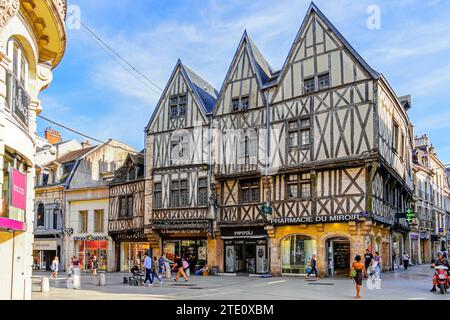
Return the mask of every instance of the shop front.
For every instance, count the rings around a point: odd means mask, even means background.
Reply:
[[[421,256],[420,263],[423,264],[430,263],[431,261],[431,245],[430,236],[428,232],[420,232],[420,258]]]
[[[176,260],[176,256],[183,257],[189,262],[190,266],[191,272],[194,272],[195,268],[204,266],[207,262],[207,238],[202,236],[189,238],[185,235],[179,239],[173,234],[171,238],[168,234],[165,234],[163,238],[162,251],[166,258],[172,263]]]
[[[420,234],[416,233],[410,233],[411,252],[410,257],[410,263],[414,265],[420,264],[419,263],[419,252]]]
[[[111,269],[118,272],[129,272],[133,266],[137,266],[142,269],[143,260],[145,254],[151,254],[151,249],[150,244],[142,231],[132,231],[126,230],[122,232],[109,233],[113,240],[115,245],[115,268]]]
[[[404,239],[402,234],[397,232],[393,232],[392,243],[392,247],[393,251],[392,253],[393,269],[399,269],[402,264],[402,257],[404,250]],[[376,250],[374,251],[378,251],[380,250]]]
[[[197,270],[208,264],[208,259],[213,257],[208,257],[208,241],[210,240],[211,230],[211,224],[209,220],[186,221],[153,221],[153,231],[157,233],[161,239],[161,244],[162,244],[160,252],[167,258],[172,266],[177,256],[184,258],[188,261],[190,270],[192,275]]]
[[[390,242],[390,230],[380,223],[376,223],[371,219],[359,214],[294,218],[271,218],[271,226],[266,227],[269,237],[270,259],[270,270],[273,275],[306,275],[311,266],[311,256],[316,255],[316,265],[320,276],[348,276],[353,261],[356,255],[363,256],[367,248],[370,252],[379,251],[381,255],[385,255]]]
[[[299,235],[291,235],[281,240],[281,271],[282,275],[303,275],[307,274],[307,270],[310,265],[310,261],[313,254],[317,254],[317,241],[307,236]]]
[[[88,236],[86,237],[74,237],[75,244],[76,250],[76,255],[80,261],[80,269],[83,271],[89,271],[91,268],[91,262],[93,257],[96,256],[98,261],[99,271],[108,271],[108,244],[109,242],[108,237],[102,236]]]
[[[41,240],[35,239],[33,246],[33,270],[51,271],[51,265],[53,260],[57,255],[57,240]]]
[[[266,230],[262,227],[232,228],[225,228],[221,228],[221,239],[223,240],[225,273],[244,274],[265,274],[269,272],[268,243],[268,238]]]

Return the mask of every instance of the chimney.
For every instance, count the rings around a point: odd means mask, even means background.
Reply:
[[[92,147],[91,142],[89,140],[85,140],[87,141],[81,143],[83,149],[85,149],[91,147]]]
[[[44,134],[45,134],[44,137],[51,145],[59,143],[62,141],[61,133],[58,131],[54,130],[49,127],[47,129],[46,127]]]

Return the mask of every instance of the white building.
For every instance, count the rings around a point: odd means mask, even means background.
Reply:
[[[38,97],[40,92],[49,86],[53,78],[52,71],[59,63],[64,55],[66,40],[64,21],[67,7],[66,0],[2,0],[0,7],[0,184],[1,194],[0,219],[0,299],[10,299],[19,300],[31,298],[31,277],[33,233],[33,210],[35,165],[34,158],[36,147],[36,116],[43,110]]]

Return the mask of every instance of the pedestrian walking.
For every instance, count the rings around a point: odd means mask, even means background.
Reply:
[[[404,252],[403,255],[403,265],[406,271],[408,268],[409,263],[410,259],[410,256],[406,253],[408,252]]]
[[[91,268],[92,274],[95,278],[97,275],[98,265],[98,261],[96,256],[94,255],[91,261]]]
[[[163,255],[162,254],[158,261],[159,271],[160,274],[163,278],[165,275],[165,259]]]
[[[365,266],[361,261],[361,256],[357,255],[353,264],[350,276],[354,280],[356,289],[356,299],[360,299],[361,298],[360,293],[363,280],[363,277],[367,278],[367,274]]]
[[[382,263],[382,259],[378,252],[375,252],[374,258],[373,258],[372,262],[372,266],[375,273],[375,279],[376,289],[381,289],[381,281]]]
[[[316,279],[319,279],[317,269],[316,255],[314,254],[313,254],[310,260],[310,270],[308,274],[307,273],[307,277],[308,279],[313,272],[314,274]]]
[[[75,256],[73,256],[71,262],[71,270],[73,275],[80,275],[80,260]]]
[[[50,277],[53,278],[57,278],[59,267],[59,258],[56,256],[53,261],[51,267],[51,269],[52,273]]]
[[[366,252],[364,256],[365,262],[365,267],[367,271],[369,267],[372,262],[373,256],[373,255],[368,248],[367,250],[366,248]]]
[[[144,284],[146,284],[148,279],[149,283],[148,286],[152,286],[153,284],[153,277],[152,264],[152,260],[146,253],[144,256],[144,263],[143,265],[145,269],[145,279]]]
[[[160,274],[160,268],[158,260],[159,259],[155,256],[153,260],[153,269],[152,267],[153,273],[153,279],[155,279],[155,276],[161,285],[163,283],[162,278]]]
[[[176,255],[175,264],[173,270],[174,268],[174,272],[177,267],[178,268],[177,275],[174,281],[178,281],[179,277],[182,276],[185,280],[186,283],[189,279],[186,275],[184,269],[183,263],[185,260],[180,257],[181,256]]]

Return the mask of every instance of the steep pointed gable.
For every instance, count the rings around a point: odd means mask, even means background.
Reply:
[[[311,4],[299,30],[278,78],[278,87],[273,102],[291,98],[304,94],[303,85],[304,80],[325,73],[329,73],[330,83],[332,87],[367,79],[379,79],[379,74],[374,70],[367,63],[348,42],[321,11],[317,7],[313,2]]]
[[[184,66],[179,59],[149,122],[146,128],[146,132],[153,130],[160,131],[184,128],[193,126],[201,122],[206,123],[206,115],[211,113],[217,97],[217,92],[212,85],[190,69]],[[171,119],[169,112],[169,101],[171,96],[185,94],[187,98],[187,113],[185,117],[177,119]]]
[[[245,96],[249,98],[250,107],[259,107],[265,104],[265,100],[261,90],[266,83],[272,78],[273,74],[272,69],[267,61],[263,56],[260,51],[245,31],[241,39],[230,66],[217,99],[216,108],[214,112],[215,115],[229,113],[231,109],[232,100],[238,98]]]

